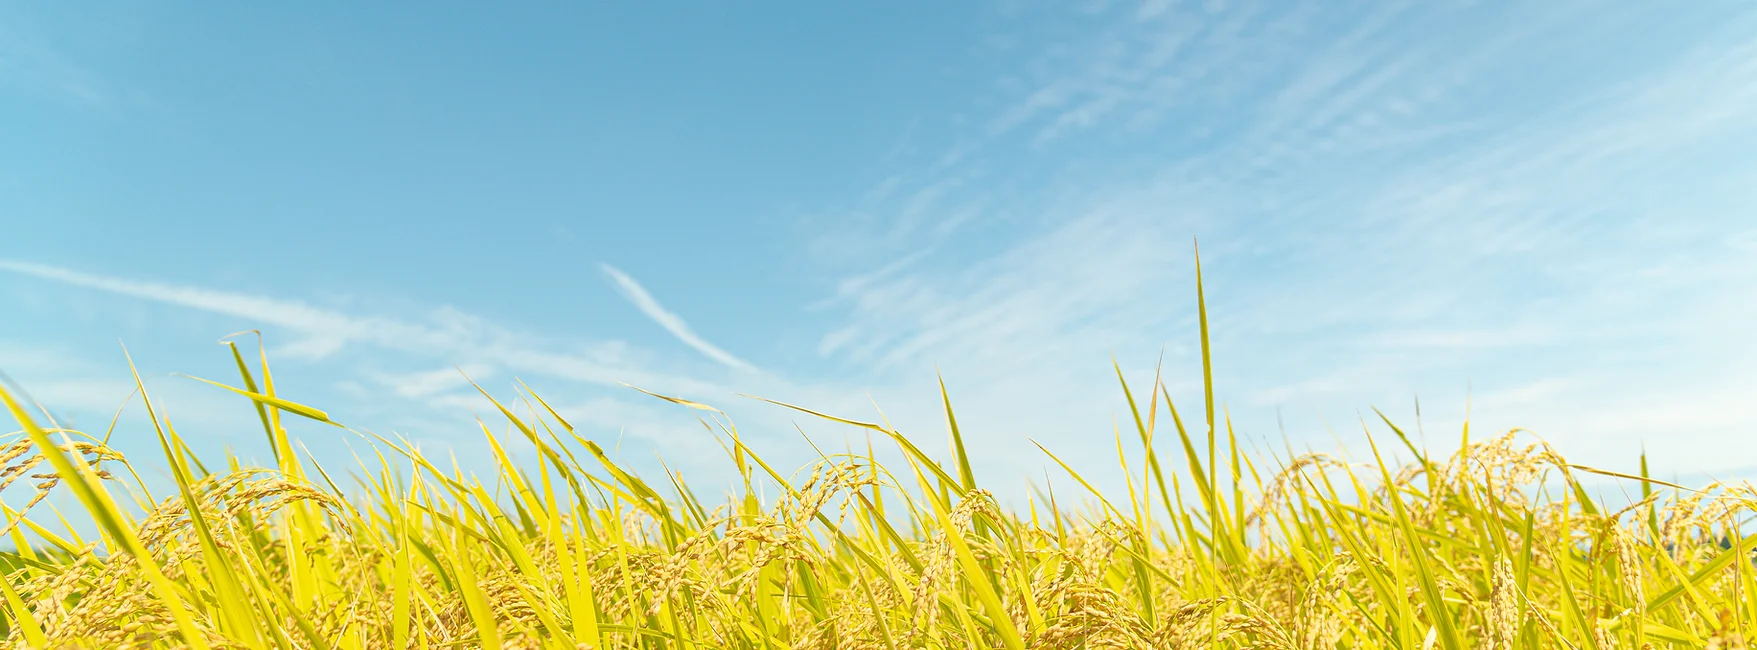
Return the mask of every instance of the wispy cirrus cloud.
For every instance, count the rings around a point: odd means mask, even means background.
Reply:
[[[1164,345],[1168,367],[1188,370],[1193,360],[1188,237],[1202,237],[1222,392],[1242,399],[1238,422],[1262,434],[1267,414],[1286,407],[1292,422],[1347,422],[1358,408],[1409,404],[1419,393],[1430,418],[1459,420],[1471,389],[1507,413],[1488,413],[1487,424],[1534,425],[1590,455],[1601,432],[1629,441],[1639,432],[1613,422],[1643,422],[1649,436],[1690,436],[1663,451],[1680,466],[1718,467],[1713,450],[1757,419],[1724,409],[1729,396],[1757,383],[1738,327],[1757,327],[1757,316],[1733,302],[1757,295],[1757,268],[1748,264],[1750,227],[1740,223],[1757,183],[1757,164],[1734,152],[1757,143],[1755,11],[1722,9],[1674,14],[1659,22],[1630,7],[1608,9],[1589,30],[1578,29],[1579,4],[1531,6],[1510,22],[1466,6],[1406,4],[1331,11],[1245,2],[1219,8],[1187,5],[1125,17],[1025,57],[975,112],[946,119],[987,125],[980,136],[943,143],[956,157],[927,156],[885,177],[884,190],[845,210],[884,225],[955,216],[960,233],[833,234],[826,250],[863,238],[886,251],[930,251],[901,268],[874,263],[851,270],[831,303],[846,318],[817,345],[826,359],[901,377],[937,364],[979,409],[1007,410],[1006,427],[1050,439],[1103,420],[1078,402],[1106,403],[1104,357],[1140,362]],[[1602,43],[1663,29],[1677,49],[1648,45],[1616,63],[1598,58]],[[1633,458],[1621,446],[1592,460]],[[1667,400],[1642,400],[1642,391],[1662,389]],[[1671,420],[1697,430],[1662,429]]]
[[[635,279],[610,264],[600,264],[601,270],[613,281],[621,295],[645,315],[684,344],[707,357],[732,369],[749,372],[757,372],[756,367],[706,340],[696,333],[681,316],[667,309]]]
[[[318,345],[320,354],[301,355],[293,371],[278,366],[276,376],[298,399],[324,408],[351,425],[409,433],[426,447],[466,452],[476,447],[467,415],[497,415],[469,381],[529,380],[566,419],[611,445],[634,439],[638,451],[661,453],[673,467],[688,467],[707,484],[730,471],[717,461],[719,450],[690,412],[635,393],[628,385],[725,405],[737,391],[766,391],[780,396],[801,394],[773,375],[744,373],[737,384],[703,371],[703,363],[679,363],[619,341],[602,339],[547,339],[448,307],[427,310],[426,318],[367,315],[264,294],[106,275],[27,261],[0,258],[0,274],[39,279],[59,288],[84,288],[125,299],[178,307],[185,322],[191,314],[219,315],[229,320],[203,325],[219,331],[258,327],[273,339],[295,338],[294,348]],[[11,372],[56,415],[71,414],[85,426],[100,426],[132,394],[126,366],[105,368],[65,349],[47,354],[0,337],[0,370]],[[169,398],[175,417],[192,431],[233,432],[250,431],[252,413],[234,398],[189,380],[161,381],[148,375],[156,398]],[[322,462],[347,463],[345,443],[314,447]],[[224,434],[207,442],[250,447],[256,439]],[[743,421],[777,423],[773,409],[758,409]],[[644,452],[629,460],[639,466],[654,466]],[[286,347],[268,351],[271,359],[287,361]],[[103,309],[114,314],[120,306],[108,303]],[[190,369],[184,359],[175,368]]]
[[[62,284],[239,318],[244,326],[274,326],[309,341],[320,341],[326,356],[345,345],[362,344],[456,362],[478,361],[521,373],[620,387],[624,382],[673,390],[726,393],[719,385],[696,378],[664,373],[623,359],[624,346],[608,343],[579,350],[579,346],[557,343],[549,345],[450,307],[433,310],[426,321],[358,314],[317,307],[304,302],[249,293],[89,273],[56,266],[18,260],[0,259],[0,270]]]

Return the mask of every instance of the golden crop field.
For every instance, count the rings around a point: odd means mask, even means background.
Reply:
[[[224,387],[254,402],[279,466],[258,468],[196,459],[141,386],[163,456],[125,460],[104,444],[106,435],[53,428],[16,393],[0,393],[20,429],[0,441],[0,488],[35,486],[30,503],[7,503],[5,533],[17,548],[0,556],[8,648],[741,648],[1299,648],[1739,648],[1757,616],[1757,576],[1750,559],[1757,536],[1743,534],[1757,495],[1745,484],[1685,486],[1573,465],[1530,433],[1460,431],[1457,453],[1431,456],[1385,418],[1392,435],[1374,437],[1371,458],[1249,457],[1216,409],[1211,377],[1201,405],[1174,404],[1164,386],[1118,386],[1132,413],[1132,429],[1116,441],[1124,494],[1102,494],[1049,449],[1045,460],[1086,491],[1031,494],[1024,508],[1003,509],[975,477],[948,398],[949,454],[889,427],[776,403],[869,431],[904,460],[884,467],[877,452],[824,454],[807,468],[774,467],[712,406],[663,397],[700,413],[722,439],[745,487],[733,495],[698,495],[679,476],[636,477],[532,392],[494,403],[515,437],[483,431],[499,472],[481,481],[424,456],[407,441],[374,436],[376,455],[343,473],[309,463],[281,424],[286,417],[334,423],[325,412],[279,397],[266,359],[251,361],[233,345],[239,376]],[[56,490],[73,494],[100,534],[92,537],[38,502]],[[1641,497],[1632,504],[1596,501],[1581,480],[1625,481]],[[150,494],[132,467],[162,464],[175,479],[175,494]],[[509,460],[516,447],[535,451],[535,467]],[[1403,467],[1388,463],[1393,451],[1416,459]]]

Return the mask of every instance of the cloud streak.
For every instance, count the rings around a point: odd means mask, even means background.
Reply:
[[[279,326],[312,341],[322,341],[325,355],[346,344],[361,344],[440,358],[446,361],[479,360],[520,372],[620,388],[623,382],[670,390],[723,394],[729,392],[719,385],[687,377],[654,372],[623,361],[624,353],[615,345],[603,345],[576,352],[562,351],[563,346],[533,343],[531,337],[512,332],[474,316],[450,308],[435,310],[429,323],[386,317],[357,315],[316,307],[297,301],[252,294],[94,274],[34,262],[0,259],[0,271],[242,319],[245,326]]]
[[[732,369],[748,372],[758,372],[756,367],[702,338],[677,314],[666,309],[656,298],[631,276],[608,264],[600,264],[601,269],[615,284],[620,294],[644,314],[681,342],[707,357]]]

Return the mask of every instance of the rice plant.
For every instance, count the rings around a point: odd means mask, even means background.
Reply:
[[[282,419],[298,417],[339,426],[326,412],[279,397],[265,356],[251,361],[233,344],[238,378],[217,385],[254,403],[277,466],[260,468],[198,460],[140,385],[163,454],[149,461],[123,458],[95,435],[42,425],[14,392],[0,394],[19,430],[0,439],[0,490],[31,497],[5,506],[5,534],[16,548],[0,556],[8,648],[625,648],[680,649],[1127,648],[1740,648],[1757,612],[1751,552],[1757,537],[1741,533],[1757,496],[1743,483],[1692,487],[1573,465],[1529,433],[1474,437],[1464,428],[1455,454],[1430,455],[1387,418],[1366,459],[1347,460],[1319,454],[1252,459],[1216,410],[1203,315],[1204,404],[1192,412],[1158,382],[1142,391],[1117,378],[1131,417],[1130,454],[1117,454],[1127,494],[1105,494],[1047,448],[1045,459],[1081,491],[1033,493],[1021,509],[1003,509],[976,479],[948,398],[949,457],[938,456],[893,427],[774,403],[870,432],[903,459],[885,466],[876,451],[822,455],[802,471],[770,465],[720,410],[682,398],[655,396],[698,411],[725,444],[743,487],[719,498],[698,495],[680,477],[644,478],[624,467],[531,391],[508,403],[483,394],[517,435],[482,434],[498,470],[484,482],[425,456],[408,441],[359,432],[375,449],[345,487],[299,452]],[[1580,481],[1588,473],[1639,486],[1639,500],[1617,505],[1596,500]],[[96,528],[49,516],[39,502],[58,489],[72,494]],[[175,481],[175,494],[151,494],[129,462],[163,463]],[[512,462],[514,447],[535,451],[534,467]],[[1413,461],[1395,467],[1387,445]]]

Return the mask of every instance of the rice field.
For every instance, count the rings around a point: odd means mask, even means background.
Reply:
[[[1003,508],[973,473],[950,400],[943,398],[948,436],[918,434],[778,402],[774,404],[867,430],[882,449],[824,455],[805,468],[772,466],[713,406],[657,395],[698,413],[724,443],[744,487],[729,494],[698,494],[679,476],[637,476],[531,392],[500,399],[483,392],[513,435],[482,431],[499,471],[483,481],[400,440],[360,432],[376,449],[358,468],[321,468],[303,456],[282,422],[297,417],[335,424],[327,413],[279,396],[266,357],[231,348],[239,375],[216,385],[254,403],[277,466],[245,468],[236,459],[198,460],[140,386],[163,454],[126,460],[103,443],[106,434],[57,429],[17,392],[0,393],[18,429],[0,439],[0,487],[8,496],[4,531],[15,549],[0,554],[7,648],[620,648],[683,649],[1124,648],[1741,648],[1757,614],[1757,578],[1750,558],[1757,536],[1743,533],[1757,497],[1748,485],[1682,485],[1574,465],[1530,433],[1459,431],[1457,453],[1430,454],[1387,419],[1374,424],[1370,457],[1346,459],[1317,454],[1257,458],[1245,453],[1216,406],[1203,316],[1204,404],[1175,404],[1164,384],[1116,388],[1129,413],[1114,467],[1070,467],[1045,448],[1044,461],[1080,489],[1030,493],[1021,508]],[[1595,501],[1585,479],[1625,481],[1640,498],[1632,504]],[[175,477],[175,493],[151,494],[133,469],[151,464]],[[1101,494],[1086,477],[1096,471],[1126,478],[1126,492]],[[71,494],[84,511],[60,516],[41,501],[56,491]],[[513,463],[514,451],[537,457],[536,465]]]

